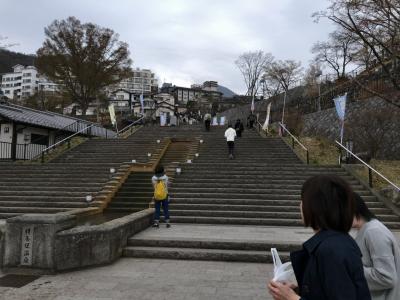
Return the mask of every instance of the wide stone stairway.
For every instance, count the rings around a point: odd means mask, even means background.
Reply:
[[[94,199],[110,178],[110,168],[116,169],[123,163],[130,162],[134,159],[139,163],[145,163],[153,161],[159,154],[161,144],[157,144],[157,139],[163,139],[169,137],[190,136],[193,131],[198,131],[195,127],[166,128],[162,130],[158,127],[146,127],[125,139],[94,139],[88,140],[48,163],[43,164],[26,162],[22,163],[1,162],[0,167],[0,218],[7,218],[26,213],[55,213],[98,205],[95,203],[88,204],[85,197],[90,194]],[[152,156],[148,157],[149,152]]]
[[[391,228],[400,228],[400,218],[382,203],[356,179],[339,166],[322,167],[305,165],[280,138],[262,138],[254,131],[245,131],[243,135],[235,144],[235,159],[229,161],[226,143],[223,137],[225,128],[212,128],[212,132],[204,132],[202,136],[204,143],[200,144],[199,155],[191,164],[187,163],[182,166],[182,174],[176,176],[170,190],[171,197],[170,208],[171,219],[174,224],[171,229],[150,229],[129,239],[123,255],[130,257],[198,259],[271,262],[271,258],[268,251],[272,247],[277,247],[282,253],[283,258],[287,258],[290,251],[299,247],[301,241],[310,235],[311,231],[300,228],[301,218],[299,210],[301,186],[309,176],[320,174],[336,174],[347,180],[351,185],[366,201],[376,215]],[[293,239],[293,231],[303,239]],[[272,231],[276,234],[274,239],[269,239]]]

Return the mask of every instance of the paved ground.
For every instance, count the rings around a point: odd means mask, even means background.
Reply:
[[[266,283],[272,276],[272,265],[267,264],[191,261],[142,259],[124,258],[111,265],[66,273],[53,276],[43,276],[35,281],[19,289],[9,288],[0,288],[0,300],[70,300],[119,299],[158,300],[201,299],[212,300],[216,299],[245,300],[272,300],[266,289]],[[239,226],[194,225],[174,224],[172,228],[148,229],[136,236],[142,238],[151,238],[186,239],[190,238],[203,239],[268,241],[279,242],[288,241],[302,243],[312,234],[311,230],[296,227],[290,228]],[[400,230],[394,233],[400,240]]]
[[[33,299],[48,300],[52,299],[59,300],[88,300],[101,299],[160,300],[199,299],[212,300],[216,299],[243,300],[272,300],[266,289],[266,282],[271,278],[272,266],[267,264],[236,263],[218,262],[190,261],[133,259],[124,258],[111,265],[102,267],[49,276],[44,276],[28,285],[18,289],[0,288],[0,300],[24,300]]]

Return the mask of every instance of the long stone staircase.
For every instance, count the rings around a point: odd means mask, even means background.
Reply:
[[[138,162],[147,162],[153,158],[148,158],[147,153],[156,153],[159,146],[152,136],[145,137],[141,134],[137,136],[134,135],[126,139],[93,139],[87,141],[50,162],[45,164],[15,163],[1,163],[0,168],[0,218],[6,218],[26,213],[55,213],[80,208],[90,207],[97,204],[88,204],[85,199],[88,194],[95,197],[110,178],[110,167],[115,169],[125,162],[130,162],[133,158]]]
[[[96,203],[87,203],[85,199],[87,195],[91,195],[95,198],[102,188],[110,180],[110,168],[117,169],[122,163],[130,162],[134,159],[139,163],[145,163],[153,161],[157,158],[161,146],[156,139],[162,140],[167,137],[182,137],[193,136],[199,131],[197,127],[188,127],[171,128],[147,127],[142,129],[125,139],[91,139],[74,148],[48,163],[43,164],[0,162],[0,219],[11,217],[26,213],[56,213],[84,207],[96,206]],[[149,158],[148,153],[153,154]]]
[[[199,150],[199,157],[191,164],[183,164],[182,174],[176,177],[170,189],[171,198],[170,213],[173,224],[171,231],[158,236],[150,232],[130,238],[124,252],[127,257],[246,261],[271,262],[270,247],[277,247],[284,259],[288,259],[289,251],[299,248],[300,242],[283,241],[279,239],[262,241],[258,238],[245,238],[255,232],[260,232],[261,235],[277,227],[296,232],[301,231],[301,218],[299,210],[301,186],[309,176],[320,174],[332,174],[339,175],[350,183],[353,189],[361,195],[375,214],[391,228],[400,228],[400,218],[382,203],[356,179],[339,166],[322,167],[318,166],[308,166],[299,160],[290,148],[279,138],[262,138],[254,131],[245,131],[243,136],[235,144],[236,157],[232,160],[228,159],[226,143],[223,138],[224,128],[213,128],[212,132],[203,133],[202,137],[204,141]],[[233,238],[227,234],[231,231],[242,231],[248,232]],[[183,233],[174,231],[176,227],[186,228]],[[213,238],[213,233],[220,231],[225,232]],[[202,234],[196,235],[199,230]]]

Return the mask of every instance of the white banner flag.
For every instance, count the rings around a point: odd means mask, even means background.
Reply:
[[[116,126],[116,117],[115,113],[114,104],[110,104],[108,107],[109,112],[110,116],[111,124],[112,122],[113,126]]]
[[[341,121],[344,121],[345,117],[346,103],[347,97],[347,93],[344,95],[333,99],[333,100],[335,104],[336,109],[338,116]]]
[[[333,99],[339,119],[341,120],[340,141],[341,143],[343,143],[344,129],[344,124],[346,107],[347,93],[344,95]]]
[[[140,97],[141,111],[142,115],[144,115],[144,103],[143,94],[141,94]]]
[[[254,100],[254,96],[253,96],[251,104],[251,112],[254,112],[255,108]]]
[[[271,102],[270,102],[267,107],[267,113],[265,122],[262,128],[264,130],[268,132],[268,128],[269,124],[270,116]]]

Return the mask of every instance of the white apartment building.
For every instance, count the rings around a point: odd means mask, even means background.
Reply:
[[[34,66],[27,66],[17,65],[13,67],[13,72],[4,74],[2,76],[1,86],[0,86],[3,93],[7,98],[15,100],[23,99],[33,95],[34,94],[39,91],[49,92],[53,92],[58,91],[59,85],[54,83],[50,81],[46,78],[40,75],[37,70]]]
[[[148,69],[143,69],[137,68],[133,70],[133,76],[129,78],[125,79],[119,83],[109,88],[111,94],[111,98],[115,97],[116,100],[128,100],[129,95],[126,93],[115,93],[115,91],[124,90],[135,95],[146,94],[144,95],[154,94],[158,92],[158,80],[155,75],[152,71]]]

